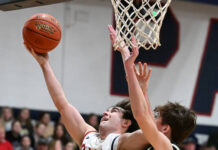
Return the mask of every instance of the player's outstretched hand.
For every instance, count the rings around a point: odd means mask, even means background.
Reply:
[[[138,64],[139,70],[136,69],[136,66],[134,66],[134,70],[139,83],[143,92],[147,92],[148,87],[148,83],[151,73],[151,69],[150,67],[147,71],[147,63],[143,63],[143,66],[141,62],[138,62]]]
[[[133,44],[132,51],[130,55],[126,60],[125,63],[125,67],[134,67],[135,66],[134,63],[136,59],[139,54],[139,49],[136,43],[136,41],[134,37],[132,37],[132,42]]]
[[[48,53],[39,53],[35,52],[33,48],[28,45],[29,44],[24,43],[24,44],[26,48],[30,53],[36,60],[39,64],[39,65],[43,65],[48,62],[49,58]]]
[[[115,30],[112,25],[108,25],[108,29],[110,33],[110,38],[112,42],[112,44],[115,49],[116,50],[120,51],[122,54],[122,51],[127,50],[128,50],[128,48],[125,43],[126,42],[122,41],[120,36],[118,37],[117,38],[117,34]],[[118,44],[117,46],[115,45]]]

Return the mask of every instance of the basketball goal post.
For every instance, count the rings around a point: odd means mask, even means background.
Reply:
[[[132,44],[131,38],[134,37],[138,46],[138,47],[142,47],[147,50],[151,48],[155,49],[159,46],[161,45],[160,42],[159,36],[161,27],[166,13],[169,6],[171,2],[171,0],[111,0],[114,10],[115,15],[116,27],[117,37],[121,37],[119,41],[114,45],[115,49],[120,46],[121,41],[126,43],[126,44],[129,48],[133,47],[133,42]]]

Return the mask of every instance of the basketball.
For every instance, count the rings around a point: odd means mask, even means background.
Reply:
[[[27,46],[28,45],[33,48],[36,52],[41,53],[46,53],[54,49],[59,43],[61,39],[61,28],[57,19],[52,16],[48,14],[42,13],[34,15],[27,20],[23,28],[23,36],[24,42]]]

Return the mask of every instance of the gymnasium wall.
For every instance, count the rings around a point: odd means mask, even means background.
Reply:
[[[64,3],[47,6],[26,9],[0,13],[1,23],[0,21],[1,30],[0,42],[1,56],[0,54],[1,82],[0,90],[1,92],[0,100],[1,105],[6,105],[20,107],[29,107],[35,109],[43,109],[56,110],[50,98],[40,69],[38,65],[24,48],[22,37],[22,28],[26,20],[35,13],[43,12],[51,14],[57,18],[62,26],[63,32],[62,41],[55,51],[50,54],[51,64],[58,79],[62,85],[70,102],[76,106],[80,112],[96,112],[101,113],[108,107],[122,98],[111,97],[109,92],[110,82],[110,58],[111,48],[106,25],[111,24],[112,20],[112,10],[109,2],[101,1],[103,2],[96,1],[85,3],[85,1],[77,2]]]
[[[7,12],[0,12],[0,85],[0,106],[27,107],[32,109],[51,110],[56,110],[49,95],[39,66],[27,51],[24,49],[22,37],[22,28],[26,20],[31,16],[36,13],[42,12],[51,14],[59,20],[63,30],[62,40],[58,47],[50,53],[50,62],[58,79],[61,83],[64,89],[69,102],[73,104],[82,113],[92,112],[101,113],[110,106],[126,97],[121,93],[114,93],[112,88],[112,61],[114,61],[107,29],[107,25],[113,23],[111,2],[107,0],[95,0],[90,1],[82,0],[76,0],[71,2]],[[178,24],[178,48],[169,60],[166,65],[149,65],[152,69],[152,75],[150,81],[150,85],[149,94],[152,107],[160,104],[164,104],[168,101],[177,101],[191,108],[191,106],[197,86],[201,83],[202,67],[205,61],[204,53],[213,56],[204,68],[212,68],[205,71],[210,73],[208,78],[212,78],[212,82],[204,84],[201,87],[206,91],[208,87],[212,87],[208,93],[212,94],[212,98],[193,102],[192,107],[199,111],[198,124],[204,126],[217,126],[217,115],[218,111],[217,100],[217,81],[217,61],[214,57],[218,58],[218,47],[216,41],[209,42],[210,46],[212,42],[212,53],[211,55],[211,47],[208,47],[207,37],[210,37],[209,28],[214,24],[213,33],[218,34],[217,29],[216,20],[210,21],[211,18],[218,18],[218,7],[216,6],[187,2],[173,1],[171,7],[171,11]],[[205,110],[204,105],[209,104]],[[167,44],[171,44],[170,40]],[[199,93],[203,93],[201,89]]]

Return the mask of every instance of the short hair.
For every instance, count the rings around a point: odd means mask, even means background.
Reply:
[[[120,107],[124,110],[123,112],[123,116],[121,116],[125,119],[131,120],[131,125],[129,127],[126,132],[133,132],[139,129],[139,127],[135,119],[134,118],[131,107],[130,102],[130,100],[129,99],[125,99],[115,105],[113,106],[116,107]]]
[[[182,143],[184,139],[188,137],[192,132],[196,126],[196,116],[195,112],[177,103],[168,102],[166,105],[156,107],[154,110],[155,112],[159,112],[160,115],[162,119],[162,124],[168,124],[171,128],[171,142],[178,144]]]

